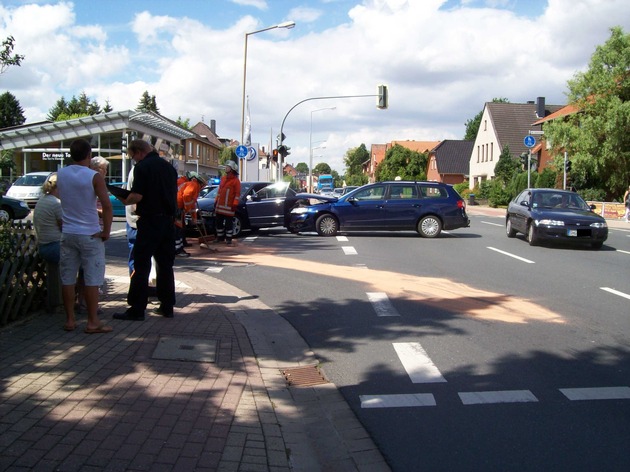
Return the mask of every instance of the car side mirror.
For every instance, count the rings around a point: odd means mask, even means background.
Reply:
[[[592,204],[590,206],[589,204],[589,209],[590,207],[591,211],[595,211],[596,209],[596,205]]]
[[[357,202],[358,201],[357,198],[353,197],[349,197],[346,201],[347,201],[353,204]]]
[[[529,203],[525,200],[524,200],[520,202],[520,205],[525,207],[528,208],[530,207]]]

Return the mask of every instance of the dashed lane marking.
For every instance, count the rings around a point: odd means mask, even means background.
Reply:
[[[461,400],[464,405],[483,404],[506,403],[538,402],[538,399],[528,390],[513,390],[509,391],[491,391],[469,392],[459,392],[458,394]]]
[[[529,264],[534,264],[535,262],[507,252],[498,249],[493,247],[486,247],[491,250],[508,256]]]
[[[413,383],[429,383],[446,382],[446,380],[442,375],[437,367],[431,360],[425,351],[419,343],[412,342],[410,343],[393,343],[393,346],[402,364]]]
[[[336,236],[337,241],[342,242],[347,242],[348,240],[349,239],[345,236]]]
[[[616,387],[608,387],[586,388],[571,388],[559,389],[569,400],[577,401],[588,400],[610,400],[623,399],[630,400],[630,387],[626,386],[620,386]]]
[[[630,299],[630,294],[627,294],[623,292],[607,287],[600,287],[600,289],[608,292],[615,295],[628,299]]]
[[[345,255],[356,255],[358,254],[355,248],[351,246],[343,246],[342,249],[343,250]]]
[[[367,296],[373,307],[378,317],[396,316],[400,316],[400,315],[391,303],[387,295],[383,292],[367,292]]]
[[[106,275],[105,277],[106,281],[119,284],[129,284],[129,277],[127,276],[116,276]],[[176,280],[175,281],[175,286],[178,288],[187,289],[192,288],[183,282]]]
[[[408,407],[436,406],[436,402],[434,396],[431,394],[393,394],[391,395],[359,395],[361,408],[385,408]]]
[[[502,227],[505,225],[497,223],[483,221],[480,223],[495,226]]]

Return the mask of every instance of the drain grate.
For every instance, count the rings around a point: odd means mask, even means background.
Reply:
[[[282,369],[281,371],[286,379],[289,386],[300,387],[304,387],[328,383],[328,380],[323,375],[317,367],[318,366],[307,366]]]

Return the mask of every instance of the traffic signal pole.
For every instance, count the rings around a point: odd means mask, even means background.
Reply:
[[[282,181],[283,177],[283,160],[285,156],[280,150],[285,150],[283,143],[285,136],[283,133],[284,124],[289,114],[299,105],[308,101],[332,99],[354,98],[375,97],[379,97],[378,108],[385,109],[388,107],[388,93],[387,86],[379,85],[379,94],[355,95],[333,96],[312,97],[305,99],[297,103],[292,107],[288,111],[284,117],[280,128],[278,150],[279,150],[278,163],[278,181]]]

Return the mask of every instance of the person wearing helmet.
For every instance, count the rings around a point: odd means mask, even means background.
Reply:
[[[178,201],[181,193],[182,215],[176,222],[178,233],[176,240],[176,256],[181,257],[189,257],[189,253],[185,251],[184,247],[191,246],[186,241],[184,230],[185,218],[185,214],[190,214],[194,225],[197,221],[197,201],[200,191],[207,183],[206,179],[195,172],[192,172],[189,181],[182,185],[178,192]]]
[[[215,242],[218,243],[225,241],[228,245],[232,245],[233,231],[233,219],[240,200],[241,184],[238,175],[238,165],[234,161],[228,160],[225,164],[225,175],[221,178],[214,208],[215,212],[215,223],[216,237]]]

